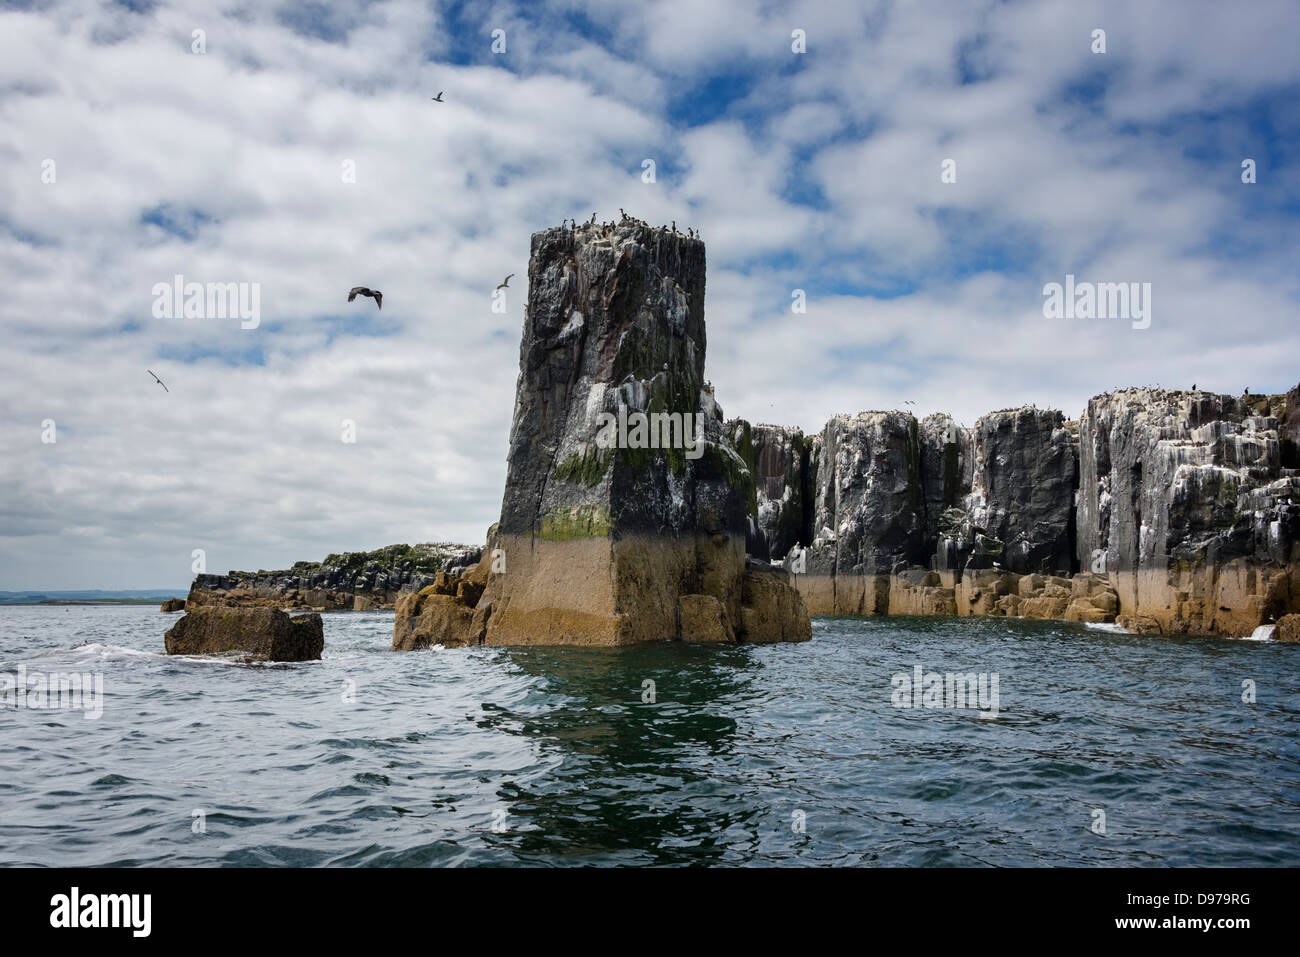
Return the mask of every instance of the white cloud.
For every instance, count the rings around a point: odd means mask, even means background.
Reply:
[[[1294,199],[1274,158],[1257,187],[1240,186],[1235,155],[1266,155],[1243,107],[1300,81],[1288,45],[1297,17],[1289,4],[1253,4],[1248,16],[1217,4],[823,4],[672,3],[643,5],[477,3],[454,9],[407,2],[336,5],[323,22],[310,4],[216,12],[201,3],[160,4],[147,14],[69,2],[0,16],[0,316],[8,345],[0,355],[0,588],[182,586],[193,548],[206,548],[211,569],[279,567],[339,550],[440,538],[478,542],[500,508],[531,232],[572,216],[613,217],[620,206],[647,220],[701,228],[709,250],[708,375],[727,414],[818,429],[830,414],[916,402],[919,413],[946,410],[971,423],[981,412],[1031,401],[1077,415],[1089,395],[1119,385],[1151,382],[1261,391],[1295,383]],[[1043,320],[1040,286],[1065,274],[1154,283],[1153,328]],[[191,280],[260,282],[263,324],[153,319],[151,287],[179,272]],[[716,76],[746,78],[708,123],[684,124]],[[508,315],[490,312],[491,287],[513,271]],[[382,288],[385,306],[343,300],[354,283]],[[189,241],[141,219],[149,210],[187,224]],[[1109,33],[1105,58],[1087,52],[1094,25]],[[489,32],[506,27],[510,53],[492,57]],[[790,314],[791,289],[808,290],[808,314]],[[958,184],[939,183],[939,162],[957,159]],[[809,53],[790,53],[790,30],[807,29]],[[640,182],[644,156],[658,160],[658,183]],[[1210,145],[1234,159],[1218,169],[1200,156]],[[59,443],[40,443],[43,419],[57,420]],[[190,53],[192,29],[207,30],[207,54]],[[340,442],[341,419],[356,420],[357,444]],[[42,160],[57,161],[57,184],[41,183]],[[343,160],[356,161],[357,183],[342,183]]]

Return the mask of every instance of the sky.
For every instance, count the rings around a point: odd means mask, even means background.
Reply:
[[[40,1],[0,4],[0,590],[187,587],[200,549],[206,571],[280,568],[334,552],[416,541],[480,542],[499,513],[518,364],[530,234],[570,218],[633,216],[699,230],[708,250],[706,373],[727,416],[819,430],[831,415],[878,409],[949,413],[969,426],[984,412],[1032,403],[1078,417],[1090,396],[1125,385],[1280,393],[1300,382],[1297,249],[1300,227],[1300,7],[1293,2],[762,2],[245,2]],[[1044,286],[1075,281],[1150,284],[1150,320],[1046,317]],[[179,274],[188,282],[257,284],[258,321],[166,315],[157,288]],[[383,306],[345,296],[354,284],[383,290]],[[502,311],[493,311],[493,287],[512,272]]]

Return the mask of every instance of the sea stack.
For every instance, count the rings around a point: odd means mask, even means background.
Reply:
[[[722,412],[705,380],[705,248],[703,242],[629,219],[619,224],[548,229],[532,235],[527,306],[501,516],[479,566],[465,582],[486,585],[480,596],[449,581],[398,601],[393,648],[403,650],[435,644],[531,644],[616,645],[675,639],[762,641],[807,639],[812,634],[807,612],[786,571],[745,565],[755,499],[753,475],[725,431]]]

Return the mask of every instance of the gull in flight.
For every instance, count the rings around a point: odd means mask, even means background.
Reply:
[[[443,91],[439,91],[435,97],[431,97],[431,100],[437,102],[444,102],[443,97]]]
[[[147,370],[159,385],[163,387],[165,391],[169,392],[170,391],[165,385],[151,370]]]
[[[498,285],[494,291],[499,290],[503,288],[508,288],[508,284],[510,279],[512,278],[514,274],[509,274],[502,283]]]
[[[353,287],[350,291],[348,297],[348,302],[352,302],[358,295],[373,298],[376,303],[378,308],[382,309],[382,292],[377,290],[372,290],[366,287]]]

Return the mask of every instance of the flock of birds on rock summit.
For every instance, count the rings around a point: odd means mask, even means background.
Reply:
[[[584,233],[591,230],[597,230],[600,237],[609,236],[616,227],[628,224],[650,229],[655,228],[645,221],[629,215],[620,207],[620,220],[596,222],[597,214],[593,212],[590,220],[578,224],[575,219],[563,219],[560,228]],[[659,230],[692,239],[700,239],[699,230],[688,227],[685,234],[677,229],[675,219],[669,224],[664,224],[658,227]]]

